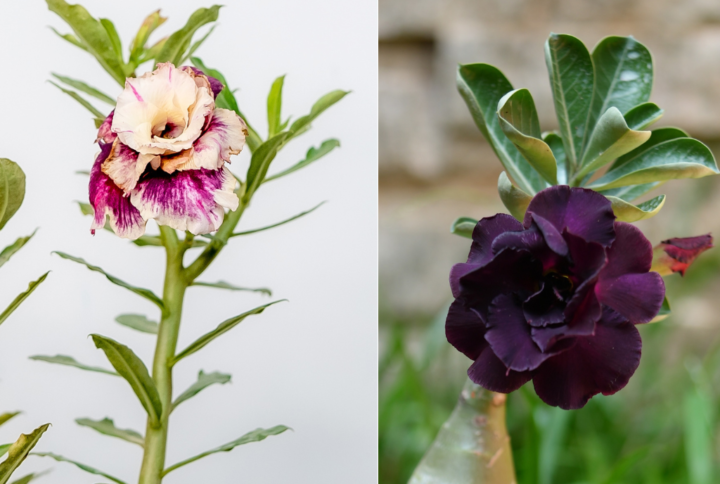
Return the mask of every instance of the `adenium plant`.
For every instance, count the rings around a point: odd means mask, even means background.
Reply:
[[[499,214],[477,220],[465,216],[453,222],[452,233],[473,239],[468,260],[451,268],[450,283],[454,299],[446,318],[447,341],[473,361],[468,371],[469,378],[456,408],[411,479],[410,483],[497,484],[515,481],[504,421],[504,396],[531,380],[538,396],[548,404],[566,409],[582,408],[594,394],[614,394],[626,385],[640,362],[642,342],[636,325],[660,320],[670,312],[662,276],[684,272],[700,253],[712,246],[711,235],[669,239],[654,247],[633,223],[657,215],[666,201],[662,194],[638,204],[633,201],[673,179],[698,178],[719,173],[716,162],[709,148],[677,127],[647,129],[664,114],[661,108],[649,101],[653,78],[652,58],[648,49],[632,37],[606,37],[590,53],[580,40],[570,35],[551,34],[545,45],[545,55],[558,123],[558,131],[541,132],[533,97],[527,89],[514,89],[498,68],[485,64],[459,65],[456,84],[476,124],[504,166],[498,185],[499,196],[511,215]]]

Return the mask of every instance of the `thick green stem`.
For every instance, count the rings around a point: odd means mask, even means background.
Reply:
[[[468,380],[463,389],[453,413],[440,430],[434,442],[410,479],[409,484],[516,484],[516,480],[512,457],[510,442],[505,423],[505,409],[506,395],[488,391]]]

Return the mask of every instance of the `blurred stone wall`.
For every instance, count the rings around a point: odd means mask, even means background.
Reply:
[[[457,63],[482,62],[498,66],[516,87],[527,87],[534,95],[543,131],[557,128],[543,52],[544,42],[550,32],[569,33],[582,39],[590,50],[602,38],[609,35],[633,35],[654,53],[655,78],[652,101],[665,109],[665,116],[656,126],[676,125],[713,146],[720,137],[720,1],[714,0],[399,0],[380,0],[380,269],[381,309],[406,318],[438,310],[450,297],[447,281],[448,269],[467,255],[468,241],[448,234],[449,224],[461,214],[478,218],[503,210],[495,189],[501,165],[481,136],[454,86]],[[660,216],[642,225],[650,237],[662,238],[720,229],[720,224],[711,209],[697,210],[700,201],[715,200],[714,206],[720,206],[718,182],[704,180],[699,182],[675,181],[667,184],[662,192],[668,194],[668,201]]]

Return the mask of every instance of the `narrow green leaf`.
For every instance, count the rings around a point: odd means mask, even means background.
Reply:
[[[4,456],[8,451],[12,445],[11,443],[9,444],[4,444],[0,445],[0,457]]]
[[[197,41],[192,44],[192,45],[181,61],[181,64],[184,64],[195,52],[205,41],[212,33],[217,25],[213,25],[204,36]]]
[[[14,243],[4,248],[0,253],[0,268],[16,253],[34,236],[37,231],[37,228],[33,233],[28,236],[18,238]]]
[[[49,273],[49,270],[38,279],[38,280],[30,282],[26,291],[19,294],[11,303],[0,315],[0,325],[4,322],[37,287],[45,280]]]
[[[46,0],[49,9],[61,17],[72,29],[77,37],[87,49],[98,61],[107,72],[123,87],[125,80],[125,75],[122,62],[116,54],[112,41],[103,25],[96,19],[92,17],[86,9],[80,5],[71,5],[62,0]]]
[[[351,93],[349,91],[335,90],[323,96],[313,105],[309,114],[299,118],[294,122],[292,124],[289,130],[291,134],[290,138],[298,136],[306,131],[310,128],[310,124],[321,114],[330,107],[341,100],[348,94]]]
[[[685,393],[683,400],[683,422],[685,454],[689,473],[689,481],[693,484],[712,484],[717,482],[713,477],[714,434],[713,429],[713,396],[696,384],[695,388]]]
[[[457,87],[468,107],[476,125],[495,152],[505,169],[524,191],[533,194],[549,186],[524,158],[513,143],[503,133],[497,114],[497,107],[500,100],[505,94],[513,90],[512,85],[498,69],[486,64],[470,64],[459,66],[457,74]]]
[[[163,48],[168,39],[167,37],[166,37],[159,40],[149,48],[145,51],[143,57],[139,60],[137,65],[140,65],[150,60],[155,59]]]
[[[568,184],[568,173],[567,160],[565,154],[562,138],[556,132],[547,132],[542,135],[543,141],[550,147],[556,160],[558,184]]]
[[[306,154],[305,159],[280,172],[265,179],[263,183],[269,182],[269,181],[280,178],[307,166],[323,157],[329,153],[334,149],[340,146],[339,140],[335,139],[330,139],[325,141],[317,148],[311,147]]]
[[[578,39],[569,35],[551,33],[545,45],[545,57],[550,79],[556,113],[560,127],[560,131],[569,165],[573,167],[577,166],[582,158],[582,154],[585,141],[589,136],[588,117],[593,97],[594,73],[592,59],[585,45]]]
[[[663,320],[667,318],[671,313],[671,307],[667,298],[665,297],[662,304],[661,308],[658,313],[649,323],[655,323]]]
[[[289,132],[284,132],[275,136],[262,144],[252,155],[250,165],[247,172],[247,187],[243,197],[246,203],[249,201],[257,189],[264,180],[270,165],[276,156],[279,150],[289,136]]]
[[[0,484],[6,484],[9,480],[12,474],[25,459],[31,450],[37,443],[45,431],[49,428],[50,424],[46,424],[39,427],[29,434],[21,434],[17,441],[8,449],[8,456],[0,465]]]
[[[115,321],[120,324],[138,331],[151,334],[157,334],[159,326],[157,322],[148,319],[146,316],[137,314],[123,314],[116,317]]]
[[[512,216],[522,222],[524,219],[525,213],[533,197],[529,195],[513,185],[505,172],[502,172],[498,180],[498,190],[501,200]]]
[[[636,130],[641,130],[645,129],[660,119],[664,113],[664,109],[659,108],[656,104],[649,102],[637,105],[623,114],[629,128]]]
[[[169,62],[179,66],[182,60],[195,32],[204,25],[217,20],[221,5],[215,5],[209,8],[200,8],[193,13],[188,20],[185,26],[171,35],[165,43],[162,49],[155,58],[156,63]]]
[[[620,111],[615,107],[610,107],[597,122],[587,145],[581,164],[581,168],[575,177],[575,181],[580,181],[586,176],[617,158],[630,152],[645,143],[651,136],[651,131],[638,131],[630,129]]]
[[[88,48],[81,42],[78,38],[71,34],[60,34],[54,27],[49,27],[56,35],[62,38],[68,42],[85,51],[89,52]]]
[[[52,81],[47,81],[59,89],[64,93],[70,96],[84,107],[90,112],[98,119],[105,119],[106,115],[93,106],[90,102],[85,99],[76,92],[64,88]]]
[[[184,358],[200,350],[212,341],[230,330],[242,322],[248,316],[260,314],[268,307],[287,300],[282,299],[258,307],[234,317],[227,319],[219,325],[213,330],[200,337],[179,353],[171,360],[171,365],[175,364]]]
[[[13,418],[21,413],[22,412],[16,411],[18,412],[8,412],[1,414],[0,415],[0,426],[4,424]]]
[[[107,33],[113,49],[120,65],[124,65],[123,58],[121,41],[116,29],[112,21],[108,19],[100,18],[99,20],[101,24]]]
[[[321,206],[327,202],[324,201],[312,208],[280,222],[267,226],[256,229],[245,231],[233,233],[230,237],[242,236],[256,233],[277,227],[293,221],[313,212]]]
[[[611,201],[613,211],[618,221],[632,223],[650,218],[654,216],[660,211],[664,204],[665,200],[665,195],[660,195],[652,199],[637,205],[637,206],[616,197],[610,196],[606,197]]]
[[[18,164],[8,159],[0,158],[0,208],[2,209],[0,219],[0,229],[2,229],[17,211],[20,207],[24,199],[26,182],[25,175],[23,171]]]
[[[128,382],[148,414],[151,427],[157,427],[160,423],[162,412],[162,404],[156,387],[145,365],[130,348],[112,339],[96,334],[91,335],[97,348],[101,349],[117,372]]]
[[[597,180],[588,187],[597,190],[606,190],[610,188],[683,178],[698,178],[719,173],[713,154],[704,144],[697,140],[689,138],[679,138],[660,143],[629,160],[624,164],[607,172],[604,176]]]
[[[118,484],[126,484],[125,482],[117,478],[110,475],[99,470],[84,464],[77,462],[56,454],[50,453],[34,453],[31,455],[42,457],[48,457],[53,459],[59,462],[64,462],[72,464],[84,471],[92,474],[101,476],[114,482]]]
[[[88,85],[84,82],[54,73],[51,73],[53,77],[70,86],[110,105],[114,107],[116,103],[114,99],[95,88]]]
[[[28,358],[37,361],[43,361],[49,363],[58,364],[78,368],[83,370],[107,374],[115,376],[119,376],[118,373],[98,367],[89,366],[78,362],[72,357],[64,355],[47,356],[41,355],[35,355]]]
[[[281,120],[282,94],[285,75],[279,77],[273,82],[267,100],[268,137],[269,139],[276,135],[280,130]]]
[[[214,384],[225,384],[231,381],[231,375],[217,372],[209,373],[205,373],[201,370],[198,375],[197,381],[191,385],[188,389],[178,396],[172,404],[172,411],[181,403],[193,397],[206,388]]]
[[[557,184],[557,164],[551,149],[541,138],[541,134],[538,116],[532,96],[527,89],[518,89],[505,94],[498,103],[497,113],[501,127],[506,136],[512,141],[523,156],[538,173],[547,181],[552,184]]]
[[[137,239],[130,241],[140,247],[148,247],[146,246],[160,247],[162,246],[162,242],[160,238],[161,237],[148,235],[145,234]]]
[[[141,296],[154,303],[162,310],[164,309],[164,305],[161,299],[148,289],[140,288],[131,285],[107,273],[102,269],[100,267],[89,264],[84,259],[75,257],[55,250],[54,253],[65,259],[73,261],[86,266],[89,270],[103,274],[110,282],[119,286],[127,289]]]
[[[151,34],[168,19],[160,16],[160,10],[157,10],[146,17],[139,29],[130,45],[130,63],[134,63],[136,66],[140,64],[140,60],[145,52],[147,42]]]
[[[112,419],[107,418],[97,421],[87,418],[81,418],[75,420],[78,425],[88,427],[102,434],[109,436],[118,438],[144,447],[144,437],[139,433],[130,429],[120,429],[116,427]]]
[[[467,238],[472,239],[472,234],[474,229],[477,224],[478,220],[468,217],[460,217],[453,222],[451,226],[450,233],[457,235]]]
[[[27,484],[33,481],[38,478],[43,476],[49,473],[50,471],[51,470],[47,470],[42,472],[36,473],[32,473],[12,482],[11,484]]]
[[[163,471],[162,476],[166,475],[172,471],[207,456],[215,453],[231,451],[238,446],[254,442],[259,442],[270,436],[277,435],[291,429],[283,425],[279,425],[268,429],[259,428],[247,433],[238,439],[211,450],[202,453],[198,455],[180,462],[169,467]]]
[[[271,290],[267,288],[249,288],[236,286],[231,284],[224,281],[219,281],[215,283],[199,282],[201,281],[195,281],[190,285],[197,286],[217,288],[235,291],[240,291],[259,292],[271,297],[272,293]]]

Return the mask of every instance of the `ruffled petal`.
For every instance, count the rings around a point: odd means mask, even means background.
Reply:
[[[664,280],[657,272],[648,272],[643,274],[628,274],[612,280],[599,282],[595,289],[598,299],[604,304],[614,309],[632,322],[637,324],[649,322],[657,315],[663,303],[665,292]]]
[[[616,238],[612,245],[607,251],[607,264],[604,268],[600,276],[601,279],[612,279],[628,273],[645,273],[649,271],[652,265],[653,253],[653,248],[651,243],[637,227],[628,223],[622,222],[615,222],[615,226]]]
[[[556,293],[552,285],[548,283],[543,283],[542,288],[537,292],[524,301],[523,307],[524,317],[529,325],[535,327],[541,327],[561,323],[565,321],[565,303]]]
[[[114,133],[113,133],[111,129],[115,110],[113,110],[105,119],[99,128],[97,137],[96,142],[113,143],[118,136]]]
[[[108,156],[102,164],[102,172],[109,176],[116,185],[127,193],[135,187],[135,186],[149,160],[146,159],[147,154],[143,156],[143,163],[138,163],[138,153],[129,148],[116,139]],[[152,158],[155,155],[148,155]]]
[[[190,70],[195,74],[199,76],[204,76],[208,81],[213,93],[214,97],[217,98],[217,97],[224,87],[221,81],[213,77],[206,74],[201,70],[195,67],[189,66],[184,66],[180,69],[186,70]]]
[[[483,322],[476,313],[468,309],[464,308],[460,302],[456,301],[450,306],[446,320],[445,330],[448,342],[469,358],[475,360],[487,345],[484,337],[486,330]]]
[[[594,280],[601,275],[607,263],[607,259],[606,250],[599,244],[595,242],[589,242],[569,232],[565,232],[564,237],[568,244],[570,258],[572,262],[572,266],[570,270],[575,283],[578,286],[586,281]]]
[[[493,352],[486,342],[485,345],[478,357],[468,370],[467,374],[470,379],[477,384],[491,391],[503,393],[509,393],[516,390],[532,378],[532,371],[520,372],[508,370],[502,362]]]
[[[552,251],[561,256],[564,256],[568,254],[568,246],[566,242],[558,229],[550,222],[537,214],[531,214],[532,221],[538,228],[544,239],[546,244]]]
[[[529,229],[532,221],[532,214],[536,214],[549,221],[561,233],[566,229],[570,232],[588,241],[599,243],[605,247],[610,246],[615,237],[613,223],[615,217],[609,200],[595,191],[581,188],[573,188],[563,185],[548,188],[538,193],[529,204],[525,217],[524,226]]]
[[[224,218],[224,208],[237,209],[239,201],[234,191],[236,180],[227,168],[220,170],[187,170],[169,175],[159,170],[148,173],[148,177],[141,180],[131,194],[131,201],[139,210],[144,219],[154,219],[161,225],[165,225],[180,230],[188,230],[195,234],[203,234],[212,232],[218,229]]]
[[[581,337],[577,338],[574,346],[546,360],[534,373],[533,380],[536,393],[547,405],[558,406],[566,410],[582,408],[591,397],[599,393],[606,395],[614,394],[625,386],[639,365],[642,344],[640,336],[636,328],[628,322],[617,322],[618,315],[609,309],[605,309],[601,320],[596,329],[594,336]]]
[[[492,258],[493,252],[492,248],[493,242],[498,236],[507,232],[517,232],[523,229],[522,225],[516,219],[509,215],[501,213],[491,217],[485,217],[478,222],[473,231],[472,236],[473,240],[467,262],[475,264],[485,264]]]

